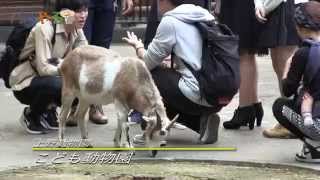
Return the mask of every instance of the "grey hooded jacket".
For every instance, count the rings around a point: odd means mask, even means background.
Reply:
[[[177,64],[176,69],[181,75],[178,86],[182,93],[193,102],[205,106],[210,106],[205,99],[201,98],[200,97],[199,83],[190,71],[186,68],[181,59],[197,71],[201,68],[202,44],[202,38],[197,28],[192,24],[201,21],[211,21],[215,19],[207,10],[202,8],[202,7],[189,4],[183,4],[164,14],[153,40],[150,44],[143,58],[147,66],[151,70],[157,66],[168,56],[174,51],[175,57],[174,62]]]

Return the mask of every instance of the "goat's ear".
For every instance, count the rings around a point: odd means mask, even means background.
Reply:
[[[166,126],[166,130],[168,130],[172,127],[179,117],[179,114],[177,114],[171,121],[167,127]]]

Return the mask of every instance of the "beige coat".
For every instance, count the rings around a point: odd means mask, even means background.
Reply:
[[[9,81],[12,90],[18,91],[24,88],[29,86],[33,78],[36,76],[59,75],[57,66],[52,65],[48,63],[48,59],[53,57],[58,58],[61,63],[65,55],[73,49],[79,46],[88,44],[83,32],[81,29],[76,30],[72,32],[69,38],[67,37],[64,26],[63,24],[57,24],[56,28],[55,43],[53,48],[52,45],[52,39],[54,31],[51,21],[45,21],[42,23],[39,21],[31,31],[29,37],[27,38],[25,46],[22,51],[19,58],[21,60],[30,57],[29,60],[19,65],[11,72]]]

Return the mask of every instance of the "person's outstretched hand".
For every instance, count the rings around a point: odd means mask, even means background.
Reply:
[[[134,9],[134,5],[133,0],[123,0],[122,3],[122,15],[126,16],[131,14],[132,13]]]
[[[126,41],[129,45],[133,46],[136,49],[141,48],[145,47],[144,46],[141,39],[138,38],[134,33],[135,32],[131,32],[127,31],[127,37],[123,37],[122,40]]]

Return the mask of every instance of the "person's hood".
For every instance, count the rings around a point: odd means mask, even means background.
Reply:
[[[199,6],[198,6],[191,4],[184,4],[177,7],[172,10],[165,13],[164,16],[171,16],[177,18],[177,19],[186,23],[190,23],[207,21],[211,21],[215,19],[214,16],[209,13],[208,10],[205,9]]]

